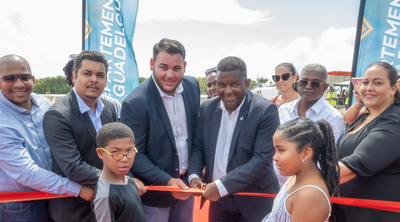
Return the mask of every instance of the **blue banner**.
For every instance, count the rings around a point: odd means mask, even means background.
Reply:
[[[360,42],[360,46],[358,54],[358,59],[356,77],[362,77],[366,68],[372,63],[378,61],[385,61],[390,63],[398,70],[400,70],[400,44],[399,39],[400,29],[400,0],[366,0],[365,4],[363,21],[362,24]]]
[[[85,34],[84,49],[102,52],[108,61],[109,65],[107,76],[107,86],[103,93],[116,99],[121,103],[126,97],[139,83],[138,70],[132,45],[138,6],[138,0],[86,0],[85,17]]]

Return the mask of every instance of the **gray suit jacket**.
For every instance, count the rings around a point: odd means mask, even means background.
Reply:
[[[90,118],[87,112],[81,114],[75,93],[71,90],[67,95],[55,103],[45,114],[43,122],[43,127],[44,133],[52,154],[52,171],[81,185],[94,189],[96,185],[103,167],[103,163],[96,153],[96,131]],[[55,221],[63,221],[67,222],[78,221],[94,221],[90,206],[90,202],[78,197],[53,199],[49,201],[49,210],[52,217]],[[110,122],[116,122],[117,120],[114,106],[108,101],[101,99],[105,106],[100,117],[103,125]]]
[[[233,134],[228,158],[227,175],[219,179],[230,194],[241,192],[276,193],[280,190],[272,165],[272,158],[275,152],[272,141],[272,137],[276,130],[279,124],[279,118],[277,107],[271,102],[247,90],[245,100],[240,110],[236,125]],[[221,120],[222,111],[220,108],[220,99],[216,97],[203,102],[199,111],[195,138],[188,171],[189,175],[194,174],[201,175],[202,168],[206,165],[206,170],[204,179],[206,183],[210,183],[214,166],[215,154],[219,131]],[[245,218],[249,221],[261,221],[265,215],[271,211],[273,199],[262,197],[233,196],[238,207]]]

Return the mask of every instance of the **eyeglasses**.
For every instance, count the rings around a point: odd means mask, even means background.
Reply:
[[[307,86],[308,84],[309,83],[310,83],[312,88],[315,89],[319,88],[323,83],[322,83],[318,81],[314,81],[300,80],[299,83],[299,87],[303,87],[302,88]]]
[[[11,75],[5,75],[2,77],[0,77],[4,82],[6,85],[10,86],[14,84],[18,78],[21,79],[22,82],[27,83],[32,79],[32,75],[30,74],[13,74]]]
[[[291,75],[294,76],[294,74],[287,73],[283,73],[285,74],[282,74],[282,76],[277,75],[273,75],[272,77],[274,82],[279,82],[281,77],[283,81],[287,81],[290,77]]]
[[[213,68],[207,69],[205,72],[206,75],[208,75],[213,72],[216,72],[217,71],[217,67],[215,67]]]
[[[108,151],[101,147],[100,148],[100,149],[106,152],[115,160],[119,160],[123,159],[124,155],[125,156],[129,159],[130,159],[134,158],[137,152],[138,152],[135,146],[134,148],[135,149],[127,152],[128,153],[116,152],[112,153],[112,154]]]

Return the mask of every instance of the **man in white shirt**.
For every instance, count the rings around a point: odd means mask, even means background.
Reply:
[[[340,137],[344,132],[344,124],[342,116],[339,111],[323,98],[324,93],[329,86],[327,82],[327,71],[325,67],[319,64],[307,64],[301,72],[298,88],[300,98],[289,103],[283,104],[279,109],[280,124],[282,124],[288,121],[301,117],[306,117],[314,121],[317,121],[322,119],[327,121],[331,125],[335,138],[336,143]],[[281,187],[286,180],[286,177],[281,176],[276,168],[276,164],[273,165]]]
[[[153,47],[153,57],[150,61],[152,76],[143,82],[129,94],[122,104],[121,117],[121,122],[130,127],[134,133],[138,152],[131,170],[145,185],[164,185],[188,188],[187,175],[188,164],[196,123],[196,118],[200,102],[200,91],[197,79],[190,76],[184,76],[186,64],[184,46],[177,40],[163,39]],[[192,216],[194,199],[193,195],[184,193],[157,192],[153,191],[145,194],[141,197],[147,222],[192,222]]]
[[[247,78],[246,64],[240,58],[231,56],[223,59],[218,64],[216,81],[218,96],[210,99],[202,103],[198,116],[196,132],[192,153],[190,157],[188,174],[191,188],[201,188],[202,184],[199,178],[203,167],[206,167],[204,181],[207,185],[202,197],[211,201],[209,215],[209,222],[254,221],[261,221],[272,208],[272,198],[252,197],[231,195],[239,191],[262,193],[277,193],[279,189],[277,181],[272,168],[272,158],[275,152],[272,142],[272,137],[279,124],[279,118],[276,106],[270,101],[247,90],[251,81]]]

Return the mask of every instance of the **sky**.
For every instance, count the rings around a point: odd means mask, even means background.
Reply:
[[[351,71],[359,6],[360,0],[339,0],[331,1],[309,0],[146,0],[140,0],[139,4],[133,45],[140,77],[147,77],[151,76],[150,63],[152,48],[162,37],[178,40],[185,46],[187,66],[185,75],[204,77],[206,69],[216,66],[221,59],[228,56],[237,56],[244,60],[247,66],[248,77],[252,79],[259,77],[271,78],[277,65],[282,62],[290,62],[294,64],[299,73],[306,64],[319,63],[325,66],[328,70]],[[27,59],[36,78],[52,77],[64,74],[62,70],[70,54],[79,53],[82,49],[82,1],[76,0],[65,1],[43,0],[0,0],[0,55],[17,54]]]

